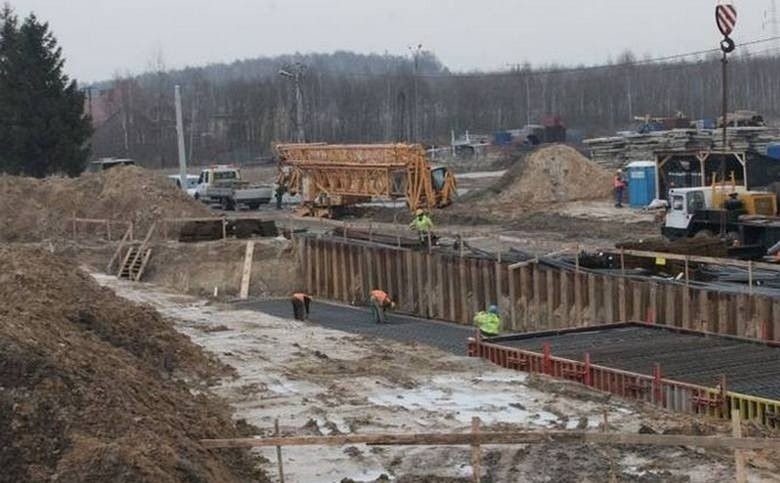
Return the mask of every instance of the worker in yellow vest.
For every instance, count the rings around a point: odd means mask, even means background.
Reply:
[[[310,309],[311,298],[306,294],[302,292],[297,292],[292,294],[291,301],[293,309],[293,314],[295,319],[303,321],[308,320]]]
[[[417,232],[419,242],[424,245],[428,243],[429,237],[431,237],[433,228],[434,226],[431,217],[422,209],[417,209],[415,212],[415,216],[409,224],[409,228]]]
[[[482,335],[486,337],[493,337],[499,335],[501,328],[501,320],[499,314],[498,307],[495,305],[491,305],[487,311],[481,311],[476,314],[473,319],[475,324],[479,329]]]
[[[395,304],[387,293],[378,289],[376,289],[371,291],[369,299],[371,309],[374,323],[386,323],[385,309],[394,309]]]

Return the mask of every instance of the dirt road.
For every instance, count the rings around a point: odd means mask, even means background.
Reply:
[[[203,300],[170,293],[146,284],[132,284],[96,274],[99,281],[129,299],[148,303],[176,321],[179,329],[236,370],[236,378],[224,381],[213,389],[236,409],[238,415],[267,435],[278,417],[283,433],[292,435],[420,431],[466,431],[472,416],[478,416],[491,428],[598,428],[606,410],[612,430],[635,433],[644,425],[660,430],[708,433],[720,429],[679,416],[631,406],[565,383],[527,377],[521,373],[501,369],[478,360],[453,355],[423,346],[362,337],[260,313],[216,307]],[[723,481],[733,477],[732,456],[683,448],[612,448],[575,445],[484,447],[485,481],[606,481],[612,473],[620,480],[643,481]],[[384,475],[402,481],[422,481],[434,475],[437,481],[470,481],[469,448],[383,447],[354,446],[345,448],[284,448],[284,461],[288,481],[313,482],[350,481],[376,481]],[[264,469],[274,475],[276,466],[270,461]],[[262,452],[271,461],[276,460],[273,451]],[[767,472],[755,476],[768,479]]]

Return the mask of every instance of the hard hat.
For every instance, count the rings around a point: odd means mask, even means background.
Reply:
[[[415,213],[417,216],[422,215],[424,214],[424,210],[420,208],[418,208],[415,212]]]
[[[488,309],[488,312],[494,314],[498,314],[499,308],[498,310],[498,306],[494,305],[490,305]]]

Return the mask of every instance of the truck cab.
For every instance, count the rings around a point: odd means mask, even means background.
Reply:
[[[741,218],[745,215],[764,217],[774,217],[777,209],[774,194],[749,190],[743,186],[732,186],[727,189],[707,187],[678,188],[669,190],[669,206],[662,231],[663,235],[670,239],[699,236],[711,236],[718,233],[727,233],[732,238],[736,239],[741,227]]]
[[[240,206],[246,206],[250,209],[256,209],[262,204],[268,203],[272,196],[272,187],[265,185],[255,185],[242,180],[240,168],[232,165],[216,165],[202,170],[198,178],[198,182],[194,197],[208,204],[219,204],[223,210],[238,210]]]

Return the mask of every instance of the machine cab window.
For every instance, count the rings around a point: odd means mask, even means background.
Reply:
[[[684,209],[684,197],[681,195],[673,195],[671,205],[673,210],[678,211],[680,211]]]
[[[704,194],[700,191],[694,191],[687,194],[687,212],[692,213],[705,208],[705,201]]]

